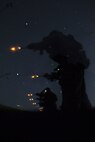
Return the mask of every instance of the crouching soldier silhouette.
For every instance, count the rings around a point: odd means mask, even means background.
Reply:
[[[57,110],[57,104],[56,106],[57,99],[56,95],[48,88],[45,89],[40,93],[35,94],[39,97],[37,99],[39,100],[39,104],[42,109],[43,107],[43,111],[46,112],[56,112]]]

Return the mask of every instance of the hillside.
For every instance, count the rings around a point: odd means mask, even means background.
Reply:
[[[0,111],[21,111],[21,110],[7,106],[3,105],[0,104]]]

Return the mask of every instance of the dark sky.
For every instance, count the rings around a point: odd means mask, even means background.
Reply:
[[[72,34],[78,42],[82,44],[90,61],[90,65],[85,74],[87,93],[92,104],[95,106],[95,99],[94,95],[95,89],[95,47],[94,49],[95,43],[95,2],[90,0],[85,1],[81,0],[78,1],[74,0],[47,0],[49,1],[41,0],[18,0],[20,1],[12,0],[1,0],[0,3],[0,54],[0,95],[0,104],[8,105],[16,108],[19,104],[21,108],[28,109],[33,109],[32,102],[29,101],[27,95],[28,93],[32,93],[35,99],[35,92],[39,92],[46,87],[51,87],[52,91],[56,93],[58,97],[58,105],[62,104],[61,103],[61,98],[60,87],[57,82],[50,82],[45,79],[46,78],[40,77],[36,79],[31,79],[31,75],[36,74],[41,75],[47,72],[51,72],[57,64],[48,58],[47,52],[43,55],[39,55],[39,53],[35,53],[29,50],[21,50],[15,53],[10,52],[9,49],[12,45],[17,45],[22,47],[22,48],[33,42],[37,42],[41,40],[45,36],[46,36],[53,30],[58,30],[66,34]],[[7,6],[10,2],[12,2],[13,6]]]

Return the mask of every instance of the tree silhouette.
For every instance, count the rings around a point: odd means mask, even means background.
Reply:
[[[44,50],[45,51],[49,54],[49,57],[58,63],[58,67],[50,74],[44,74],[43,76],[52,81],[57,80],[58,80],[59,84],[61,87],[62,91],[62,95],[63,99],[62,100],[62,104],[61,109],[65,111],[66,109],[66,111],[87,110],[91,110],[92,108],[87,95],[86,92],[84,76],[84,70],[88,68],[89,64],[89,60],[86,56],[85,52],[83,49],[82,45],[78,42],[76,41],[72,35],[65,35],[61,32],[57,31],[52,31],[47,37],[43,38],[43,39],[41,42],[37,43],[33,43],[27,46],[27,50],[28,49],[35,51],[39,50],[42,55]]]

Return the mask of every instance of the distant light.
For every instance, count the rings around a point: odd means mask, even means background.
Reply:
[[[18,76],[19,74],[20,73],[15,74]]]
[[[46,93],[47,91],[48,90],[43,91]]]
[[[40,76],[36,75],[36,79],[37,78]]]
[[[32,102],[34,100],[32,97]]]
[[[14,52],[16,51],[16,47],[11,47],[10,50]]]
[[[17,107],[20,107],[20,105],[17,105]]]
[[[30,96],[30,94],[27,94],[27,96]]]
[[[33,96],[33,94],[30,94],[30,96]]]
[[[33,75],[32,78],[33,79],[36,77]]]
[[[26,95],[29,97],[34,95],[31,93]]]
[[[57,70],[59,71],[61,69],[58,68]]]
[[[26,22],[25,25],[28,26],[28,22]]]
[[[32,101],[32,98],[30,98],[29,101]]]
[[[21,48],[22,47],[18,46],[18,50],[21,50]]]
[[[15,52],[22,49],[21,48],[20,46],[14,46],[10,48],[10,51]]]
[[[32,75],[31,78],[34,79],[39,77],[39,75]]]
[[[40,107],[39,110],[41,112],[45,109],[42,107]]]
[[[33,101],[32,105],[36,105],[38,103],[34,102]]]

